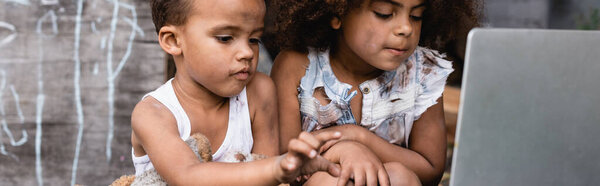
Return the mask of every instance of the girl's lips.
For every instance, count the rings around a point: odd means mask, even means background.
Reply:
[[[235,73],[234,75],[233,75],[235,79],[243,81],[247,80],[249,76],[249,73],[244,71],[242,72]]]
[[[402,55],[406,54],[408,50],[403,49],[387,48],[385,50],[393,55]]]

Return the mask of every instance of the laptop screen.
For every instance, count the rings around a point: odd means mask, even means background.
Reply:
[[[523,29],[475,29],[470,32],[468,39],[460,107],[450,183],[457,186],[486,185],[600,185],[600,140],[600,31],[539,30]]]

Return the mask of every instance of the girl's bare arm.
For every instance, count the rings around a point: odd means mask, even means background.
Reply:
[[[271,72],[271,76],[275,84],[277,92],[277,99],[279,111],[279,117],[280,153],[284,153],[288,149],[287,146],[290,139],[295,138],[301,131],[301,121],[299,107],[297,86],[299,88],[301,77],[304,76],[309,61],[306,55],[295,51],[283,51],[275,58],[273,67]]]

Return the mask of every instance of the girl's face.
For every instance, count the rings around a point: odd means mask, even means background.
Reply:
[[[211,1],[193,1],[194,5],[186,23],[180,27],[181,31],[179,37],[183,57],[182,70],[178,70],[177,74],[186,74],[184,78],[189,78],[220,97],[229,97],[239,94],[252,78],[255,72],[258,58],[260,38],[263,31],[263,20],[265,13],[265,6],[263,0],[213,0]]]
[[[375,68],[388,71],[395,69],[410,56],[418,45],[421,29],[422,18],[425,7],[425,0],[365,0],[360,7],[352,9],[341,21],[341,36],[338,40],[338,48],[342,48],[346,47],[367,63]]]

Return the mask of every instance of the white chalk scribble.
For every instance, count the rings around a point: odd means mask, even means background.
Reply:
[[[24,5],[30,5],[30,4],[29,0],[0,0],[1,1],[10,2],[19,4]]]
[[[115,81],[121,71],[129,58],[131,53],[133,42],[136,36],[136,32],[143,36],[144,34],[137,23],[137,15],[135,7],[132,5],[124,3],[120,3],[116,0],[111,1],[114,3],[113,16],[111,22],[110,33],[108,41],[107,58],[107,71],[108,93],[108,109],[109,107],[108,116],[108,130],[106,148],[106,152],[107,162],[111,161],[112,153],[112,141],[114,137],[114,101],[115,85]],[[113,69],[113,53],[114,43],[118,19],[118,12],[121,7],[126,9],[131,12],[131,18],[125,17],[122,19],[126,22],[130,24],[131,28],[129,39],[127,44],[127,48],[116,69]]]
[[[0,70],[0,76],[2,79],[0,85],[0,114],[2,118],[0,121],[3,131],[7,136],[9,138],[10,144],[12,147],[20,146],[26,143],[28,138],[28,134],[24,127],[21,130],[21,137],[19,140],[15,140],[14,136],[12,132],[8,127],[8,124],[6,120],[7,116],[5,109],[4,95],[6,88],[7,84],[6,79],[6,73],[4,70]],[[15,104],[15,108],[17,112],[19,119],[19,123],[24,126],[24,117],[20,105],[20,98],[13,85],[9,86]],[[18,161],[20,160],[16,155],[7,151],[6,150],[4,145],[1,141],[3,135],[1,135],[2,132],[0,131],[0,153],[8,156]]]
[[[57,17],[54,11],[50,10],[39,19],[38,19],[36,27],[36,32],[38,36],[38,64],[37,68],[38,92],[36,99],[36,121],[35,119],[36,127],[35,145],[36,163],[36,178],[39,186],[43,186],[43,171],[41,157],[41,139],[43,130],[42,129],[43,111],[45,100],[44,88],[43,67],[44,55],[43,44],[45,39],[54,38],[58,33]],[[47,21],[52,23],[51,33],[49,34],[44,33],[43,28],[43,23]]]
[[[73,163],[72,167],[71,182],[71,186],[75,186],[78,162],[79,160],[80,148],[83,135],[84,123],[84,116],[82,107],[80,82],[81,74],[80,48],[81,32],[82,17],[83,9],[83,0],[77,0],[77,13],[75,18],[75,22],[74,35],[75,36],[74,43],[74,54],[73,58],[74,62],[74,89],[76,109],[77,114],[78,132]]]
[[[13,41],[17,36],[17,32],[15,26],[6,22],[0,21],[0,29],[6,29],[10,31],[12,33],[2,39],[0,39],[0,47],[1,47]]]

